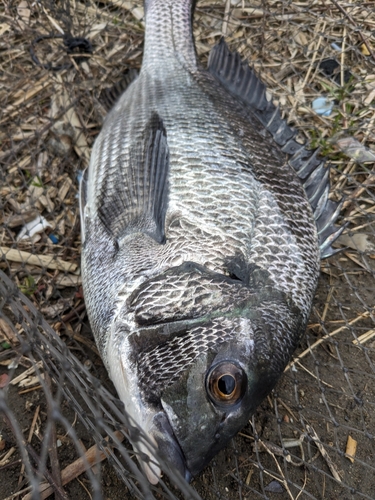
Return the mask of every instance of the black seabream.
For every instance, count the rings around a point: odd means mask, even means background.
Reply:
[[[251,69],[221,41],[211,52],[207,71],[198,63],[191,31],[193,0],[145,0],[146,31],[142,70],[113,106],[94,145],[90,165],[83,178],[81,188],[82,252],[82,275],[87,310],[98,348],[127,412],[149,437],[161,456],[166,458],[187,478],[196,475],[242,427],[277,382],[305,330],[318,278],[321,258],[332,255],[331,243],[342,230],[333,226],[340,207],[328,199],[330,173],[316,151],[309,151],[295,139],[295,132],[282,119],[279,111],[266,97],[265,87]],[[160,476],[160,465],[146,444],[133,440],[149,480],[155,484]]]

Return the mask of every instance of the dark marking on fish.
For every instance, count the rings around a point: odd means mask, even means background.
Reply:
[[[129,298],[129,310],[134,311],[136,322],[140,325],[147,325],[193,319],[213,314],[219,309],[221,313],[228,312],[235,302],[237,308],[248,300],[253,291],[240,282],[222,274],[213,272],[198,264],[191,262],[186,262],[180,266],[171,268],[143,283]],[[186,289],[190,292],[180,293]]]

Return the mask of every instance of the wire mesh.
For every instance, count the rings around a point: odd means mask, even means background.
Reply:
[[[254,66],[291,123],[298,127],[300,136],[321,149],[331,162],[332,198],[346,197],[341,216],[350,224],[336,246],[345,248],[340,254],[322,263],[321,278],[306,336],[275,391],[262,404],[247,425],[189,486],[168,470],[160,484],[152,487],[139,469],[127,437],[134,429],[117,397],[96,349],[85,313],[80,274],[80,233],[77,195],[79,174],[87,165],[94,140],[105,117],[105,89],[122,80],[125,71],[141,66],[144,29],[142,1],[70,0],[34,2],[2,2],[0,28],[0,136],[1,140],[0,201],[1,232],[0,269],[0,499],[45,498],[51,493],[57,498],[286,498],[375,498],[375,350],[374,303],[375,241],[374,196],[375,9],[372,2],[311,1],[197,1],[194,29],[198,55],[204,66],[210,50],[223,34],[232,50],[236,50]],[[324,98],[325,116],[315,102]]]

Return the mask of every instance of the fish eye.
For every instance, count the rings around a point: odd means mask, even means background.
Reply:
[[[235,364],[231,362],[223,362],[209,369],[206,380],[206,388],[208,395],[213,403],[220,406],[220,405],[231,406],[237,404],[242,398],[246,390],[247,382],[247,378],[245,372]]]

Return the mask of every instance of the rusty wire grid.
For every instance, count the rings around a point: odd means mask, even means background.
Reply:
[[[1,221],[0,278],[0,500],[46,498],[48,493],[58,499],[121,498],[323,499],[375,499],[375,171],[375,7],[373,2],[330,0],[197,1],[194,29],[198,55],[205,66],[210,49],[224,34],[231,50],[237,50],[255,68],[299,135],[326,154],[332,166],[332,199],[345,198],[340,224],[348,220],[348,228],[337,244],[343,251],[322,264],[321,278],[307,332],[294,358],[277,386],[238,435],[189,486],[169,469],[158,486],[150,486],[140,470],[126,436],[137,431],[117,397],[99,356],[86,317],[80,278],[80,234],[78,204],[78,179],[89,160],[91,147],[105,116],[109,88],[123,80],[126,71],[141,67],[144,30],[142,1],[75,0],[3,1],[0,7],[0,217]],[[324,99],[326,116],[312,110]]]

